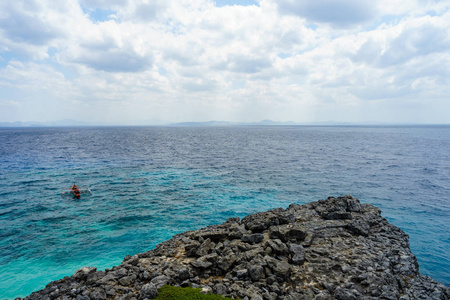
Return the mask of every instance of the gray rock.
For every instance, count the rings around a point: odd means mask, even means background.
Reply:
[[[85,267],[78,269],[72,276],[73,278],[77,280],[81,280],[85,279],[91,274],[96,272],[97,268],[93,267]]]
[[[323,219],[328,220],[344,220],[353,218],[352,212],[360,211],[361,207],[358,199],[347,195],[347,196],[335,198],[330,196],[327,200],[319,200],[315,209]]]
[[[125,276],[128,275],[128,271],[126,269],[122,268],[120,269],[116,272],[117,279],[118,278],[120,278]]]
[[[305,259],[305,251],[302,245],[296,244],[290,244],[289,247],[289,251],[291,255],[291,259],[290,260],[292,264],[297,265],[301,265],[304,263]]]
[[[246,269],[238,269],[240,270],[236,270],[236,277],[239,279],[245,279],[248,275],[248,270]]]
[[[283,241],[283,242],[294,241],[301,241],[305,239],[306,235],[306,233],[305,228],[288,226],[286,225],[282,225],[284,226],[274,226],[270,228],[270,238],[275,239],[279,239]]]
[[[105,300],[106,298],[106,294],[104,289],[100,288],[96,288],[91,292],[90,297],[90,299],[95,300]]]
[[[228,230],[227,230],[220,228],[216,228],[214,229],[202,232],[197,235],[199,237],[201,237],[206,240],[206,239],[210,239],[212,241],[217,242],[222,240],[228,237]]]
[[[201,244],[197,241],[193,241],[193,242],[185,246],[186,255],[189,257],[196,257],[197,255],[197,251]]]
[[[278,239],[269,239],[266,243],[265,247],[270,247],[272,253],[277,254],[287,254],[285,253],[289,250],[288,249],[287,245],[280,240]]]
[[[96,282],[105,276],[105,273],[101,271],[97,271],[97,272],[89,274],[86,280],[86,284],[91,285],[95,284]]]
[[[264,237],[261,233],[257,233],[248,235],[247,234],[242,236],[241,240],[244,242],[249,243],[259,243],[263,241]]]
[[[157,287],[153,284],[144,284],[140,292],[140,294],[143,299],[147,298],[148,299],[155,299],[158,295],[158,291]]]
[[[247,233],[247,231],[244,224],[240,225],[236,225],[231,227],[229,233],[228,237],[230,240],[235,239],[241,239],[243,235]]]
[[[255,282],[265,278],[265,275],[263,266],[258,264],[253,264],[249,266],[248,271],[249,276],[253,282]]]
[[[358,219],[351,222],[346,225],[348,230],[355,234],[364,235],[362,236],[367,236],[369,235],[370,225],[366,222],[360,219]]]
[[[274,225],[287,224],[294,221],[294,215],[287,213],[285,213],[283,209],[276,209],[263,213],[257,213],[247,216],[241,220],[244,225],[246,229],[255,232],[261,232],[265,230]]]
[[[122,277],[123,278],[119,279],[119,283],[124,286],[130,286],[133,282],[134,284],[135,278],[136,280],[136,275],[132,274],[134,275]]]
[[[148,281],[151,277],[148,271],[144,271],[144,272],[140,274],[140,276],[141,280],[146,281]]]
[[[265,257],[265,260],[270,268],[272,269],[274,274],[279,278],[283,280],[285,280],[289,277],[291,269],[290,264],[285,261],[280,261],[276,259],[269,257]]]
[[[127,255],[124,260],[124,264],[128,264],[134,266],[138,265],[139,259],[138,255],[131,256]]]
[[[184,267],[184,268],[179,269],[178,274],[178,278],[182,281],[186,280],[186,279],[190,278],[190,273],[188,268]]]
[[[332,212],[326,212],[322,213],[322,217],[326,220],[341,220],[352,219],[353,217],[351,213],[350,212],[342,211],[334,211]]]
[[[152,279],[151,284],[153,284],[158,289],[165,285],[167,285],[170,280],[170,278],[164,275],[160,275]]]
[[[210,257],[208,256],[203,256],[196,260],[190,262],[190,264],[196,268],[201,269],[206,269],[212,266],[214,264],[210,261]]]
[[[352,212],[359,212],[361,211],[361,207],[360,202],[357,198],[352,198],[352,197],[348,195],[344,197],[348,198],[347,199],[347,211]]]
[[[218,257],[218,262],[217,260],[218,265],[221,270],[225,271],[229,270],[232,266],[237,260],[237,258],[236,256],[231,249],[228,249],[228,250],[224,252],[222,256]]]
[[[193,266],[196,268],[201,269],[206,269],[212,266],[214,264],[212,263],[207,261],[195,260],[197,261],[192,261],[191,264]]]
[[[109,285],[106,285],[105,288],[105,292],[107,296],[114,296],[116,293],[116,291],[113,286]]]
[[[104,277],[97,281],[97,285],[98,284],[102,285],[107,283],[109,282],[113,282],[117,281],[117,276],[116,276],[113,274],[108,274],[104,276]]]
[[[227,293],[227,289],[225,285],[220,283],[215,285],[213,290],[214,292],[214,293],[222,295],[226,295]]]
[[[204,241],[198,248],[196,252],[196,256],[198,257],[207,255],[210,251],[210,250],[214,248],[214,244],[209,238],[205,240]]]

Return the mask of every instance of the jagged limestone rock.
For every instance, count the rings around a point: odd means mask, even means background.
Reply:
[[[125,258],[122,264],[104,272],[88,267],[77,270],[74,275],[51,283],[43,290],[32,293],[27,299],[154,299],[160,287],[166,284],[180,286],[194,286],[229,297],[270,300],[283,299],[450,299],[450,289],[428,277],[420,274],[416,258],[411,252],[407,235],[398,228],[390,224],[382,217],[379,209],[369,204],[361,204],[358,199],[348,196],[336,198],[332,197],[303,205],[292,204],[286,209],[279,208],[250,215],[242,219],[232,218],[221,224],[179,234],[157,246],[152,250]]]

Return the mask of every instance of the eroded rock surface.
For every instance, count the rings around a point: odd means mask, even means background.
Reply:
[[[125,258],[121,265],[102,271],[87,266],[77,270],[74,275],[51,283],[45,289],[33,293],[24,299],[152,299],[156,297],[158,288],[165,285],[201,287],[205,291],[248,300],[309,299],[449,299],[450,292],[449,288],[420,273],[417,261],[409,248],[408,236],[398,228],[390,224],[382,217],[379,209],[369,204],[360,204],[359,200],[350,196],[331,198],[302,205],[291,205],[286,209],[279,208],[250,215],[242,219],[233,218],[222,224],[180,234],[160,244],[153,250]]]

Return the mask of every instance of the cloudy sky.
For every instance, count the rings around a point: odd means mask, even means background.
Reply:
[[[52,121],[66,119],[109,124],[127,124],[156,120],[175,122],[219,120],[252,122],[267,119],[278,121],[317,122],[332,121],[341,122],[450,123],[450,1],[426,0],[147,0],[1,0],[0,5],[0,122],[29,121]]]

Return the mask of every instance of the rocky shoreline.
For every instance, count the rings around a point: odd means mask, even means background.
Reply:
[[[154,299],[162,285],[201,287],[206,292],[210,292],[234,298],[239,297],[246,300],[311,299],[450,299],[450,288],[420,273],[417,261],[409,247],[408,236],[398,228],[390,224],[382,217],[379,209],[369,204],[361,204],[358,199],[348,196],[331,198],[302,205],[291,204],[287,209],[279,208],[250,215],[242,219],[232,218],[221,224],[179,234],[160,244],[153,250],[125,258],[121,265],[100,272],[92,267],[85,267],[78,270],[71,276],[50,283],[42,290],[33,293],[24,299],[75,299],[79,300],[96,299]]]

